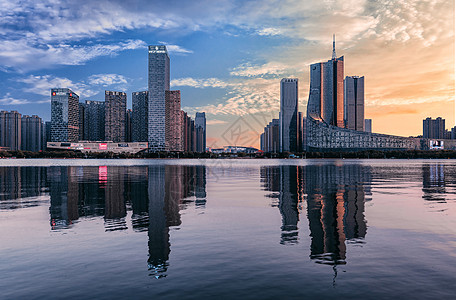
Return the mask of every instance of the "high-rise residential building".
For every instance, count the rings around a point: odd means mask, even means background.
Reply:
[[[149,146],[152,151],[162,151],[166,150],[166,134],[165,117],[166,113],[165,98],[165,91],[170,89],[170,61],[166,46],[162,45],[157,45],[153,46],[149,46],[148,77],[148,90],[149,94],[148,111],[148,138]]]
[[[365,119],[364,122],[365,123],[364,127],[365,127],[364,131],[367,132],[372,133],[372,119]]]
[[[21,114],[16,111],[10,111],[12,112],[4,111],[0,111],[0,147],[6,147],[12,150],[21,150],[21,141],[22,143],[21,136]]]
[[[105,137],[106,141],[121,142],[125,141],[125,124],[126,104],[127,100],[126,93],[122,92],[114,91],[105,91]]]
[[[302,141],[303,135],[303,114],[302,112],[298,112],[298,137],[297,146],[298,144],[297,150],[298,152],[302,152],[303,150],[303,145]]]
[[[424,120],[423,121],[423,138],[436,139],[444,139],[445,137],[445,120],[440,117],[433,119],[429,117]]]
[[[343,55],[337,59],[335,49],[335,40],[333,40],[333,52],[332,59],[326,62],[311,64],[310,69],[310,84],[308,113],[312,116],[313,119],[321,121],[331,125],[343,128],[344,126],[344,60]]]
[[[361,77],[357,76],[346,76],[344,82],[344,118],[345,128],[360,131],[364,131],[364,76]]]
[[[165,93],[165,104],[165,133],[166,151],[183,151],[182,142],[182,131],[181,106],[181,99],[179,90],[173,91],[166,90]]]
[[[186,112],[182,111],[181,110],[182,126],[182,135],[183,151],[190,152],[196,152],[196,138],[195,121],[192,120],[190,116],[188,116]]]
[[[307,119],[308,118],[304,117],[302,119],[302,128],[301,145],[302,145],[301,150],[302,151],[304,152],[308,150],[307,147]]]
[[[280,124],[280,152],[286,151],[297,152],[298,150],[298,141],[299,137],[298,128],[298,79],[294,78],[285,78],[281,80],[280,89],[280,112],[279,116]]]
[[[196,137],[196,151],[199,152],[205,152],[206,150],[206,119],[205,112],[197,112],[195,117]]]
[[[85,107],[86,107],[85,103],[79,103],[79,123],[78,121],[79,127],[79,140],[81,141],[86,139],[84,135],[85,129]]]
[[[132,111],[131,109],[127,109],[126,111],[125,126],[125,142],[132,142]]]
[[[79,96],[70,89],[66,88],[56,88],[51,90],[51,141],[56,142],[74,142],[78,141],[79,135]]]
[[[23,150],[37,152],[42,150],[43,134],[43,123],[41,118],[36,115],[29,116],[27,115],[23,115],[21,121],[21,137],[22,141],[21,149]]]
[[[451,128],[451,139],[456,139],[456,126],[455,126]]]
[[[263,141],[261,146],[261,150],[265,152],[269,152],[276,153],[280,151],[280,144],[279,123],[280,125],[279,119],[274,119],[264,128],[263,137]]]
[[[101,101],[86,100],[85,103],[84,131],[84,140],[91,141],[105,141],[105,102]]]
[[[139,92],[133,92],[132,95],[132,142],[143,142],[148,141],[148,106],[149,98],[148,100],[149,95],[148,91],[143,91]]]

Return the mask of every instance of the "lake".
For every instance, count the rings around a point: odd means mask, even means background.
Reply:
[[[456,299],[456,163],[452,160],[298,160],[249,159],[179,160],[134,160],[2,159],[0,166],[0,299],[78,298],[83,299],[150,298],[155,299],[348,299]]]

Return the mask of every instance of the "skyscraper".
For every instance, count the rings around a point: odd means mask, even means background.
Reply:
[[[149,95],[148,91],[143,91],[139,92],[133,92],[132,95],[132,142],[143,142],[148,141],[148,106],[149,98],[148,100]]]
[[[364,130],[366,132],[372,133],[372,119],[365,119],[364,121],[365,125]]]
[[[330,125],[344,128],[344,60],[343,56],[337,58],[335,51],[335,40],[333,40],[333,52],[332,59],[326,62],[311,64],[310,69],[310,84],[308,113],[313,119],[322,121]]]
[[[347,76],[344,81],[344,112],[345,128],[352,129],[350,130],[364,131],[364,77],[354,76]]]
[[[22,143],[21,148],[22,150],[38,152],[38,151],[42,150],[43,132],[43,123],[41,118],[36,115],[29,116],[24,114],[21,121],[21,135]]]
[[[280,124],[280,152],[289,151],[294,152],[298,151],[298,83],[298,79],[294,78],[285,78],[281,80],[280,91],[280,112],[279,116]]]
[[[112,91],[105,91],[105,137],[106,141],[121,142],[125,141],[125,124],[126,104],[127,100],[126,97],[126,93],[122,92]]]
[[[172,91],[166,90],[165,93],[166,104],[165,107],[165,151],[183,151],[182,142],[182,127],[181,114],[180,103],[181,105],[180,90]]]
[[[205,112],[197,112],[195,117],[196,143],[196,151],[199,152],[205,152],[206,150],[206,121]]]
[[[155,46],[149,46],[148,89],[149,94],[148,113],[148,140],[150,149],[154,151],[162,151],[166,150],[166,138],[165,117],[166,113],[165,102],[165,91],[170,89],[170,61],[166,47],[163,45],[157,45]]]
[[[423,121],[423,138],[436,139],[444,139],[445,137],[445,120],[440,117],[433,119],[428,117],[424,120]]]
[[[55,89],[51,89],[51,141],[56,142],[74,142],[78,141],[79,135],[79,96],[71,90],[67,88],[57,88]]]
[[[79,129],[79,140],[81,141],[86,139],[84,135],[85,129],[84,127],[85,123],[85,103],[79,103],[79,119],[78,123]]]
[[[0,111],[0,147],[7,147],[11,150],[21,150],[21,114],[16,111],[10,111],[12,112],[4,111]]]
[[[84,131],[84,139],[90,141],[105,141],[105,102],[99,101],[86,100],[85,103]]]
[[[127,109],[126,111],[125,126],[125,142],[131,142],[132,140],[132,111],[131,109]]]
[[[276,153],[280,151],[280,144],[279,123],[279,119],[272,119],[272,121],[264,128],[263,139],[262,148],[261,150],[265,152],[271,152]]]

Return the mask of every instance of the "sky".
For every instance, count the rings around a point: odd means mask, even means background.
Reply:
[[[32,1],[0,0],[0,110],[16,110],[23,114],[37,114],[45,120],[50,120],[50,89],[55,87],[70,88],[80,96],[80,100],[104,100],[104,90],[125,91],[128,98],[127,107],[131,107],[131,92],[147,90],[147,45],[167,45],[171,62],[171,89],[181,91],[181,107],[193,116],[199,110],[207,113],[207,145],[214,147],[230,145],[259,146],[259,134],[272,118],[278,118],[280,79],[290,77],[299,78],[299,110],[305,114],[308,97],[310,64],[331,59],[332,35],[336,35],[337,56],[344,56],[346,76],[365,76],[365,117],[373,119],[373,132],[407,136],[422,134],[422,120],[427,117],[446,119],[446,128],[455,126],[455,13],[454,1],[436,0],[413,1],[353,0],[294,1],[290,0],[235,1],[221,0],[181,1],[175,0],[131,1],[127,0],[69,1],[48,0]]]

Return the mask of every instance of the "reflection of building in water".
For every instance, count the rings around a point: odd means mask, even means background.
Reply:
[[[49,181],[50,197],[50,220],[52,229],[56,229],[65,228],[73,223],[73,221],[79,219],[78,204],[78,193],[79,189],[77,179],[76,172],[82,170],[82,167],[48,167],[47,177]]]
[[[165,166],[150,166],[148,171],[149,225],[149,254],[148,265],[153,275],[158,278],[165,276],[169,263],[168,264],[170,250],[169,233],[170,226],[180,226],[181,220],[179,210],[184,208],[188,202],[187,198],[198,193],[197,199],[205,202],[206,191],[205,190],[205,167],[186,166],[174,165],[167,165]]]
[[[326,164],[322,165],[265,167],[261,171],[261,176],[265,189],[274,193],[268,196],[279,199],[278,207],[282,216],[282,236],[281,243],[290,243],[296,242],[297,234],[297,225],[299,218],[299,203],[307,197],[307,214],[309,222],[311,241],[311,253],[310,257],[320,263],[331,264],[338,264],[345,263],[346,255],[346,248],[345,241],[352,242],[360,242],[365,237],[367,229],[364,217],[364,209],[365,195],[370,193],[369,188],[365,186],[371,182],[370,168],[362,165],[335,165]]]
[[[423,186],[423,199],[430,201],[445,202],[445,196],[446,192],[445,185],[445,169],[443,164],[425,164],[422,166]]]
[[[198,207],[204,207],[206,203],[206,171],[205,166],[195,166],[195,196],[196,200],[195,201],[195,205]]]
[[[107,177],[105,191],[105,227],[107,231],[120,230],[128,229],[127,228],[125,220],[126,215],[125,190],[125,176],[128,172],[128,168],[126,169],[122,167],[108,166],[107,169]]]
[[[39,205],[38,201],[35,197],[42,195],[46,189],[46,169],[42,167],[0,167],[0,209],[14,209]]]
[[[125,186],[127,198],[127,203],[131,203],[132,213],[132,224],[133,230],[138,231],[147,231],[149,226],[149,218],[148,214],[149,210],[148,179],[148,167],[144,166],[139,166],[137,167],[128,167],[128,172],[126,175],[126,184]]]

